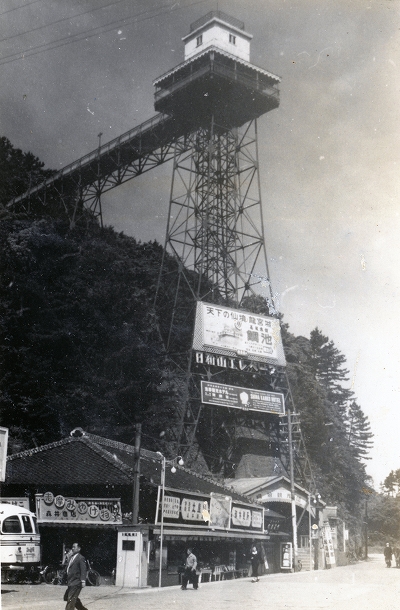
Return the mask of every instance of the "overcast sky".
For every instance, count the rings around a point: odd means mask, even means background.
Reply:
[[[400,259],[399,243],[400,83],[400,3],[396,0],[219,0],[218,8],[245,22],[245,29],[254,36],[251,46],[251,62],[281,76],[281,107],[259,119],[260,170],[267,246],[273,289],[278,294],[279,306],[293,333],[307,336],[317,325],[347,358],[351,384],[364,412],[368,415],[376,440],[367,469],[378,485],[392,469],[400,468],[400,334],[399,315]],[[1,81],[0,134],[8,137],[15,146],[34,153],[50,168],[58,169],[96,148],[100,131],[103,144],[154,115],[152,80],[184,60],[182,37],[189,32],[190,23],[217,7],[217,0],[2,0],[0,10],[0,53]],[[104,222],[140,240],[164,240],[172,166],[167,164],[110,192],[103,200]]]

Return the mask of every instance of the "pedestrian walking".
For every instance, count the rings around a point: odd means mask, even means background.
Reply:
[[[400,568],[400,548],[397,546],[393,548],[393,552],[396,564],[396,568]]]
[[[86,584],[86,580],[87,570],[85,558],[80,554],[81,547],[76,541],[71,548],[72,553],[67,566],[67,583],[68,587],[64,595],[64,601],[67,601],[66,610],[87,610],[83,605],[79,597],[79,595],[82,589]]]
[[[251,582],[258,582],[259,580],[258,576],[258,572],[260,560],[260,554],[256,546],[257,545],[253,545],[251,549],[251,559],[252,573],[252,577],[253,577]]]
[[[197,570],[197,558],[193,553],[191,548],[187,548],[187,555],[185,569],[182,575],[182,584],[181,589],[186,591],[188,582],[191,582],[193,585],[193,589],[196,590],[198,589],[198,578],[196,568]]]
[[[384,556],[386,564],[386,565],[389,569],[391,566],[391,562],[393,553],[390,543],[386,543],[386,545],[384,549]]]

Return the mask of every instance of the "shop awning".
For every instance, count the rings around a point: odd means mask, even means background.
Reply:
[[[244,532],[240,531],[230,532],[214,530],[194,529],[179,529],[165,528],[164,526],[163,536],[165,540],[181,540],[185,539],[209,541],[217,539],[245,540],[249,539],[254,540],[269,540],[278,536],[286,536],[288,534],[276,532],[268,534],[253,531],[249,532]],[[156,536],[161,534],[161,530],[159,526],[153,527],[153,532]]]

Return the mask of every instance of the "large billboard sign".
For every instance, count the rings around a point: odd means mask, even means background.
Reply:
[[[203,403],[213,405],[223,406],[231,408],[284,415],[285,411],[284,398],[284,394],[229,385],[206,381],[201,381],[201,399]]]
[[[250,360],[269,363],[275,365],[286,365],[284,352],[281,337],[279,320],[271,317],[263,316],[245,311],[218,306],[202,302],[197,302],[196,317],[193,345],[194,350],[205,351],[231,357],[242,357]]]
[[[110,499],[100,498],[79,498],[65,497],[61,495],[55,495],[49,491],[43,494],[36,494],[36,512],[38,523],[80,524],[91,525],[122,525],[121,503],[119,498]]]

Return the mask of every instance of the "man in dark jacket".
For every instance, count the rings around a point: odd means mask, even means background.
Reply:
[[[384,555],[386,564],[389,569],[391,566],[392,555],[393,553],[390,543],[386,543],[386,545],[384,549]]]
[[[72,553],[67,566],[67,581],[68,587],[64,596],[64,601],[67,601],[66,610],[87,610],[83,605],[79,598],[80,591],[86,584],[86,579],[87,571],[85,558],[80,553],[80,546],[78,543],[74,543],[71,548]]]

